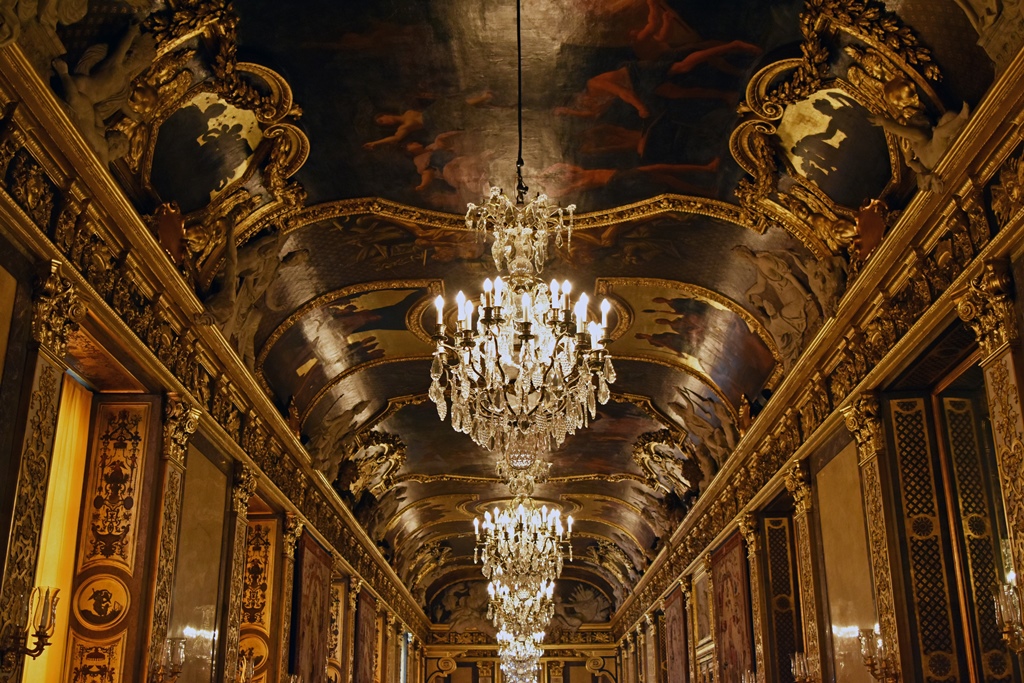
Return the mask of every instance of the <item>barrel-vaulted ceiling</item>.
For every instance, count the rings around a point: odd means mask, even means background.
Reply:
[[[594,422],[548,456],[552,472],[534,496],[575,516],[574,556],[560,585],[555,630],[607,621],[730,454],[751,420],[829,317],[917,183],[903,159],[911,144],[870,117],[925,127],[977,100],[993,73],[955,0],[836,1],[828,0],[523,0],[523,117],[526,184],[579,212],[571,244],[555,249],[542,276],[571,279],[575,291],[609,299],[617,382]],[[304,442],[310,455],[437,624],[487,631],[483,577],[473,563],[472,518],[509,497],[490,455],[450,428],[428,399],[432,299],[478,293],[483,278],[496,275],[487,245],[464,227],[465,203],[483,199],[490,184],[512,187],[516,146],[515,0],[311,0],[302,2],[238,1],[226,3],[170,2],[142,20],[156,62],[140,73],[129,103],[136,116],[122,119],[127,150],[110,149],[115,173],[209,309],[203,322],[217,324]],[[95,21],[64,36],[76,59],[93,42],[115,42],[125,26],[122,0],[93,3]]]

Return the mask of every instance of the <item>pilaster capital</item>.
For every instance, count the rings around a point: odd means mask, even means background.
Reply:
[[[283,536],[283,549],[286,557],[293,558],[298,541],[304,529],[304,523],[298,516],[292,513],[287,513],[285,519],[285,524]]]
[[[740,517],[738,524],[740,532],[742,535],[747,548],[748,557],[754,558],[759,551],[758,520],[755,514],[747,513]]]
[[[249,502],[256,490],[258,477],[254,469],[242,463],[236,463],[232,493],[232,503],[234,511],[239,514],[247,513]]]
[[[957,300],[956,305],[958,316],[974,333],[984,357],[989,358],[1005,345],[1015,342],[1018,338],[1019,334],[1012,296],[1013,285],[1008,261],[1003,260],[985,261],[983,268],[983,272],[969,282],[967,289]]]
[[[809,476],[806,468],[802,461],[798,461],[786,472],[785,483],[786,487],[794,499],[795,511],[797,515],[804,515],[809,511],[812,505],[812,493]]]
[[[176,394],[168,393],[166,397],[164,409],[163,440],[163,458],[184,466],[188,442],[198,426],[201,411],[199,407]]]
[[[33,339],[43,348],[59,360],[66,355],[69,334],[78,329],[79,324],[85,317],[87,310],[85,303],[80,299],[72,282],[63,275],[61,261],[52,260],[42,265],[37,279],[33,296],[33,315],[31,329]]]
[[[850,404],[841,408],[846,426],[856,442],[858,449],[859,460],[861,464],[876,456],[884,448],[884,435],[882,427],[879,396],[873,392],[865,392],[854,397]]]

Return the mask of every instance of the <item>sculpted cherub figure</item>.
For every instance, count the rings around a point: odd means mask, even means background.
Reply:
[[[900,111],[905,124],[885,116],[872,116],[870,121],[907,142],[901,146],[906,164],[917,174],[919,188],[928,191],[942,191],[942,181],[932,173],[934,168],[965,125],[969,116],[969,107],[965,102],[959,112],[949,111],[943,114],[934,126],[925,115],[919,105],[915,87],[910,81],[902,77],[897,77],[885,84],[884,95],[891,110]]]

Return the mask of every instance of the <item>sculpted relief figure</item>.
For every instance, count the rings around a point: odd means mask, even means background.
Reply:
[[[155,40],[150,34],[141,34],[138,24],[133,23],[115,46],[95,45],[86,50],[71,74],[64,59],[56,59],[52,64],[62,84],[64,100],[69,108],[72,119],[104,165],[128,152],[128,138],[119,131],[108,131],[106,121],[119,110],[130,116],[134,115],[128,106],[131,81],[153,62],[156,53]]]
[[[19,38],[23,28],[34,22],[55,34],[57,24],[66,25],[74,24],[85,17],[88,7],[88,0],[6,0],[0,3],[0,47],[4,47]]]
[[[554,615],[548,628],[549,633],[555,634],[562,632],[576,632],[583,623],[602,623],[608,621],[611,604],[605,596],[589,587],[578,584],[568,600],[564,600],[557,594],[554,599]],[[558,640],[557,635],[554,640]]]
[[[781,255],[789,252],[755,251],[745,245],[737,245],[732,249],[756,269],[756,280],[746,291],[748,300],[766,320],[768,328],[774,338],[787,367],[794,361],[802,348],[805,333],[820,315],[813,295],[794,273],[791,264]]]
[[[685,500],[696,492],[710,480],[701,470],[674,441],[679,437],[674,437],[666,430],[642,434],[634,445],[633,459],[648,476],[648,482],[652,489],[664,488],[675,494],[681,500]],[[660,482],[668,482],[667,486]]]
[[[299,266],[306,261],[308,250],[296,250],[282,253],[281,235],[278,233],[259,239],[239,252],[235,243],[234,226],[229,224],[226,246],[227,263],[221,289],[205,301],[207,311],[201,318],[201,322],[216,324],[228,340],[232,342],[241,359],[250,368],[254,368],[256,355],[254,346],[256,332],[266,310],[283,310],[278,303],[280,296],[278,279],[281,270]]]

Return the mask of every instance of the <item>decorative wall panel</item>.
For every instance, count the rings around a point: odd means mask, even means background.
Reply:
[[[325,683],[325,669],[328,655],[327,648],[330,617],[329,613],[331,588],[332,558],[309,534],[304,534],[300,540],[296,562],[295,593],[296,606],[293,612],[293,625],[292,672],[302,676],[304,683]]]
[[[272,622],[277,593],[276,588],[277,573],[275,566],[280,551],[279,532],[280,521],[272,517],[262,517],[248,520],[248,528],[243,589],[240,648],[240,658],[253,660],[255,672],[252,683],[259,683],[268,680],[268,675],[273,666],[271,651]]]
[[[856,446],[851,442],[818,472],[815,478],[818,516],[820,528],[828,613],[831,627],[832,661],[836,679],[848,683],[872,683],[873,679],[863,664],[858,638],[860,628],[868,628],[878,621],[874,606],[871,567]]]
[[[768,617],[771,647],[774,656],[770,657],[771,670],[766,679],[782,683],[793,681],[792,671],[787,664],[792,654],[800,649],[800,627],[791,519],[787,517],[768,517],[764,519],[767,572],[767,587]]]
[[[376,646],[377,642],[376,625],[377,618],[376,613],[377,601],[369,592],[364,589],[358,595],[355,617],[355,632],[352,682],[357,683],[374,683],[374,677]]]
[[[910,634],[919,681],[960,681],[960,661],[953,626],[953,588],[949,583],[950,567],[946,544],[942,535],[941,505],[934,447],[928,424],[926,398],[907,398],[889,401],[888,414],[891,421],[900,493],[903,533],[901,539],[909,571],[907,578],[908,608],[911,618]]]
[[[154,512],[154,481],[159,460],[155,456],[159,441],[156,420],[160,419],[160,397],[133,397],[128,401],[101,396],[95,403],[78,544],[78,556],[70,601],[70,637],[67,680],[79,681],[134,681],[145,677],[138,669],[139,653],[134,648],[146,648],[145,638],[129,637],[144,628],[145,605],[149,591],[145,552],[151,533],[149,520]]]

